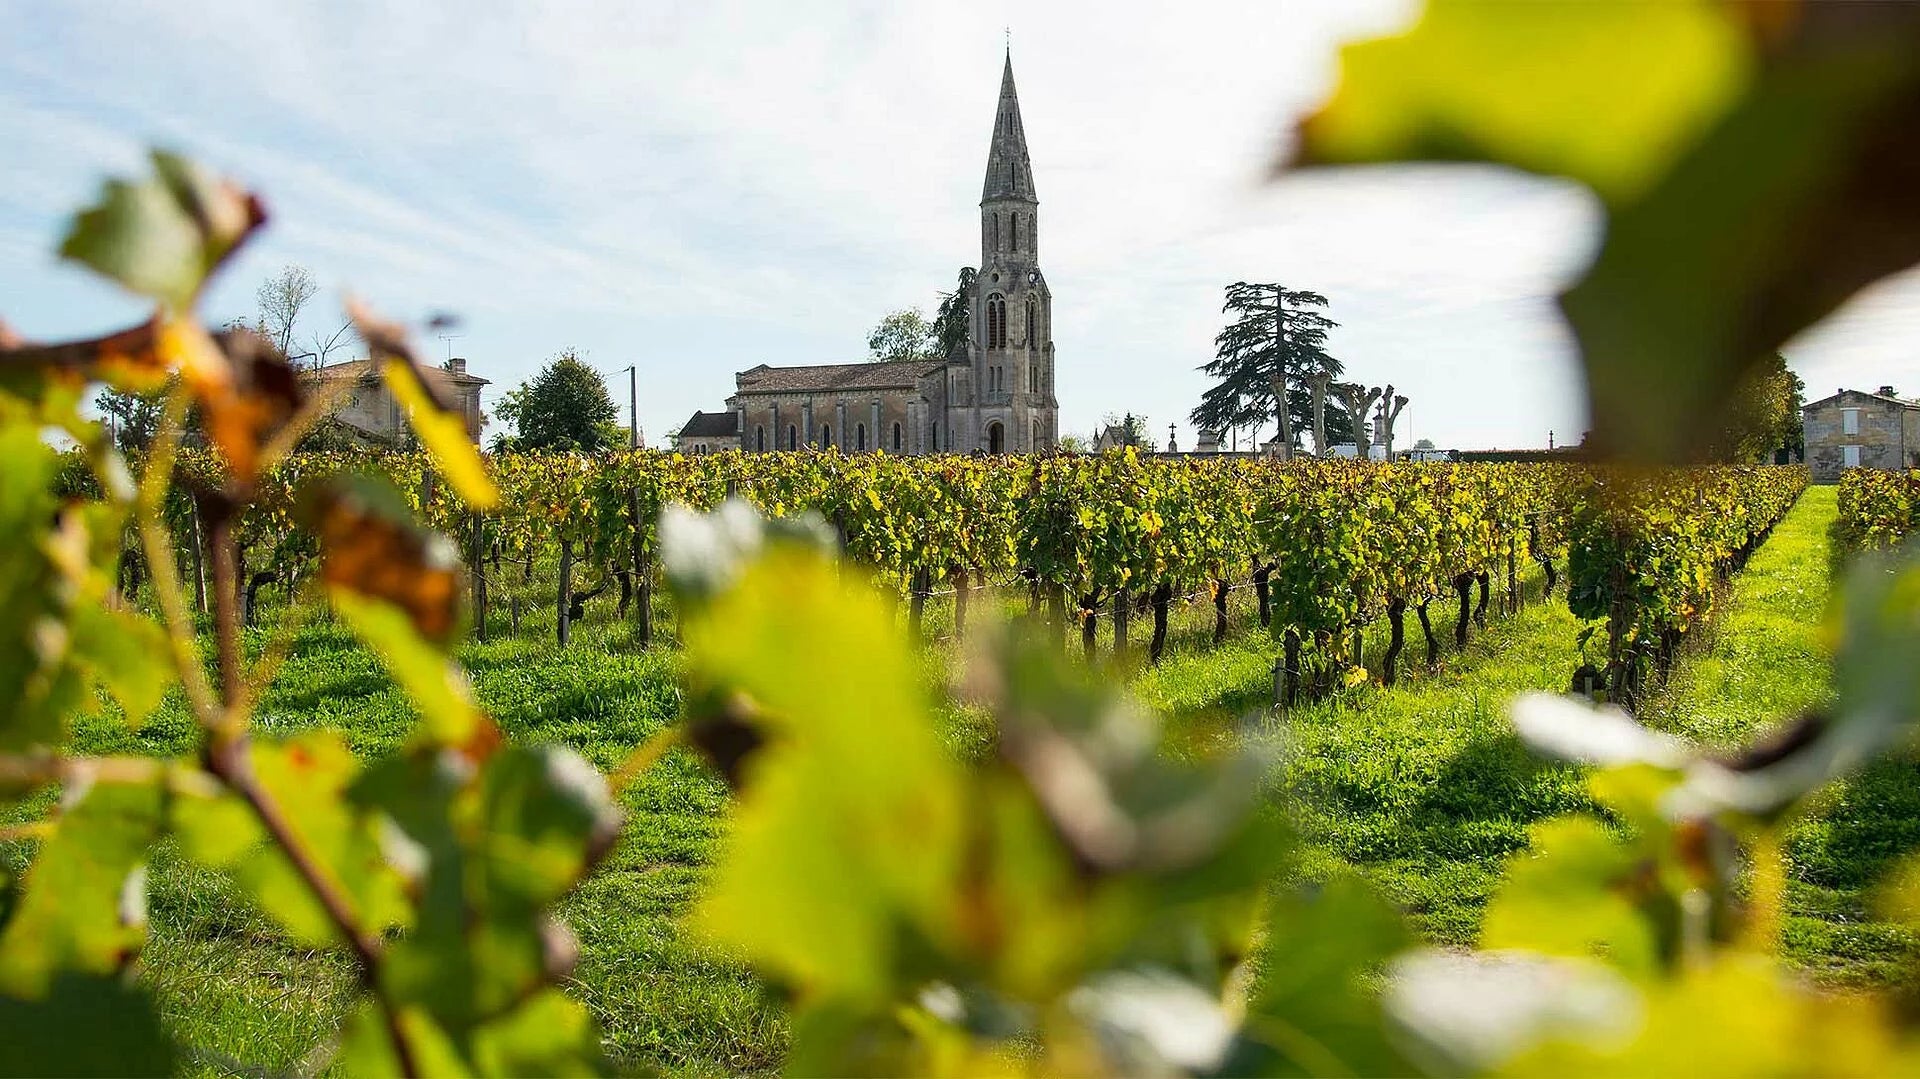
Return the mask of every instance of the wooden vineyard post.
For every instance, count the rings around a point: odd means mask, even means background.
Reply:
[[[560,542],[556,614],[556,635],[558,644],[563,647],[568,644],[570,635],[569,610],[571,597],[570,578],[572,567],[572,539],[563,538]]]
[[[642,649],[650,647],[652,634],[651,602],[652,596],[650,567],[642,546],[639,496],[637,487],[629,487],[628,504],[632,528],[630,556],[634,605],[636,609],[635,640]]]
[[[191,563],[195,610],[202,615],[207,613],[207,594],[203,531],[198,498],[190,498],[188,502]]]
[[[1115,659],[1123,659],[1127,651],[1132,603],[1132,595],[1129,589],[1121,589],[1115,593],[1113,608],[1113,650]]]
[[[483,516],[475,512],[471,517],[471,556],[469,562],[471,578],[473,614],[476,638],[482,642],[487,641],[487,586],[484,557],[485,553]]]

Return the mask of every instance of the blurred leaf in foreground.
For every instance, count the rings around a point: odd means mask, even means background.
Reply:
[[[114,280],[133,291],[157,301],[171,313],[183,314],[192,308],[206,279],[266,218],[258,199],[237,185],[210,175],[197,164],[165,150],[150,153],[155,174],[147,179],[107,181],[98,204],[77,216],[61,247],[61,254]]]
[[[465,504],[477,510],[491,510],[499,504],[499,494],[480,456],[465,415],[454,406],[445,389],[445,373],[424,366],[413,351],[403,326],[378,318],[365,305],[349,301],[348,312],[373,361],[379,364],[386,382],[398,402],[407,410],[410,423],[427,450]]]
[[[1683,459],[1708,450],[1723,406],[1749,370],[1866,285],[1920,259],[1920,148],[1909,135],[1920,119],[1920,12],[1911,5],[1793,4],[1485,4],[1437,0],[1407,35],[1347,47],[1340,87],[1332,100],[1303,124],[1295,162],[1306,165],[1433,159],[1482,160],[1573,178],[1596,190],[1608,207],[1607,241],[1587,276],[1563,296],[1563,308],[1581,344],[1598,447],[1609,453],[1651,459]]]

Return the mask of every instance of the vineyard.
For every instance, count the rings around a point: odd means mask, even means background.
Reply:
[[[1854,469],[1844,472],[1838,487],[1838,514],[1834,526],[1834,541],[1837,551],[1847,554],[1888,549],[1900,543],[1920,525],[1920,477],[1913,472]]]
[[[151,306],[142,321],[91,337],[42,343],[0,327],[0,1073],[131,1075],[1737,1075],[1920,1074],[1920,559],[1897,550],[1920,523],[1916,475],[1851,471],[1836,492],[1789,466],[1677,465],[1718,459],[1746,376],[1859,289],[1915,260],[1898,176],[1918,73],[1909,11],[1805,5],[1758,18],[1734,5],[1433,5],[1406,34],[1348,47],[1335,95],[1284,142],[1308,164],[1478,158],[1583,184],[1606,219],[1593,262],[1559,300],[1586,374],[1596,465],[1406,464],[1059,455],[1016,458],[650,453],[488,456],[407,327],[350,300],[346,319],[422,450],[408,455],[301,453],[343,392],[300,379],[283,339],[203,315],[208,284],[269,219],[261,197],[177,154],[155,150],[144,174],[111,180],[68,223],[59,256]],[[100,385],[152,407],[150,438],[111,433],[84,404]]]
[[[638,646],[654,636],[661,512],[673,504],[709,511],[736,495],[772,518],[812,514],[831,527],[841,550],[904,603],[916,628],[930,599],[947,602],[955,632],[964,632],[970,600],[986,588],[1023,590],[1029,611],[1064,633],[1074,626],[1091,657],[1103,615],[1111,616],[1113,651],[1128,651],[1133,617],[1146,619],[1147,658],[1161,658],[1175,599],[1210,602],[1216,643],[1229,634],[1229,593],[1253,590],[1260,624],[1284,642],[1276,679],[1276,703],[1290,704],[1363,666],[1358,633],[1380,620],[1391,628],[1377,676],[1389,686],[1397,679],[1411,611],[1430,667],[1442,652],[1428,612],[1433,602],[1456,603],[1455,648],[1489,611],[1517,608],[1521,566],[1538,564],[1549,597],[1564,576],[1566,599],[1599,640],[1583,688],[1628,702],[1667,667],[1683,634],[1711,608],[1715,584],[1750,555],[1808,481],[1799,468],[1704,469],[1641,473],[1552,465],[1469,465],[1144,459],[1127,449],[1096,457],[1010,459],[797,453],[684,456],[643,451],[609,455],[500,456],[491,462],[502,508],[474,514],[436,474],[428,456],[292,456],[262,479],[260,496],[236,526],[250,613],[270,584],[290,599],[317,568],[320,545],[306,524],[307,492],[347,475],[371,477],[462,548],[478,636],[521,623],[521,595],[539,567],[560,644],[591,601],[618,587],[617,618],[632,618]],[[172,503],[183,564],[200,565],[191,500]],[[212,477],[216,463],[204,456],[182,459],[182,474]],[[510,592],[508,612],[489,597]]]

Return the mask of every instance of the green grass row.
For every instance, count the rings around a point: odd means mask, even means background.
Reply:
[[[1811,487],[1733,584],[1731,600],[1707,642],[1679,663],[1667,690],[1645,713],[1648,722],[1715,746],[1734,745],[1781,722],[1833,706],[1834,694],[1826,621],[1833,585],[1828,536],[1836,514],[1836,487]],[[1821,795],[1786,831],[1790,872],[1782,943],[1786,955],[1822,983],[1836,986],[1893,985],[1910,990],[1920,946],[1910,931],[1877,915],[1875,889],[1895,862],[1920,847],[1920,766],[1909,755],[1885,759]]]

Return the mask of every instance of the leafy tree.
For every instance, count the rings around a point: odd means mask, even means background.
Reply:
[[[113,428],[115,445],[122,453],[144,451],[150,446],[158,430],[164,410],[163,394],[141,394],[109,388],[101,391],[93,402]]]
[[[1802,442],[1800,416],[1804,384],[1787,366],[1784,357],[1776,353],[1748,372],[1736,385],[1720,414],[1720,427],[1708,444],[1709,456],[1715,460],[1746,464],[1772,456],[1776,450],[1793,447]]]
[[[1338,325],[1325,315],[1326,298],[1315,292],[1288,289],[1276,283],[1237,282],[1227,287],[1223,311],[1239,316],[1216,337],[1216,358],[1199,369],[1216,380],[1189,417],[1194,426],[1223,431],[1250,425],[1257,427],[1276,413],[1272,378],[1283,375],[1288,379],[1288,411],[1296,439],[1312,429],[1312,395],[1306,379],[1319,372],[1338,378],[1344,366],[1326,351],[1327,332]],[[1354,442],[1349,421],[1335,408],[1326,414],[1329,442]]]
[[[1429,438],[1421,438],[1414,443],[1412,449],[1417,450],[1431,450],[1436,449],[1434,442]]]
[[[1118,428],[1123,433],[1124,444],[1133,446],[1149,452],[1157,451],[1157,444],[1152,435],[1147,416],[1128,413],[1124,415],[1108,413],[1103,418],[1103,429]]]
[[[936,358],[934,328],[918,308],[904,308],[890,313],[882,318],[869,335],[870,361],[885,362]]]
[[[1057,449],[1062,453],[1071,454],[1078,454],[1087,452],[1087,442],[1078,435],[1061,435],[1056,444]]]
[[[271,341],[283,357],[292,354],[294,335],[301,313],[318,292],[318,287],[307,268],[296,264],[287,264],[277,273],[260,284],[255,292],[259,311],[259,331]]]
[[[934,320],[932,332],[934,346],[941,359],[967,347],[970,338],[971,294],[977,271],[972,267],[962,267],[959,272],[955,291],[944,294]]]
[[[620,444],[624,440],[616,422],[619,413],[600,374],[580,357],[571,347],[556,355],[534,378],[509,392],[496,409],[499,419],[515,428],[514,436],[496,440],[495,448],[526,452],[592,452]]]

